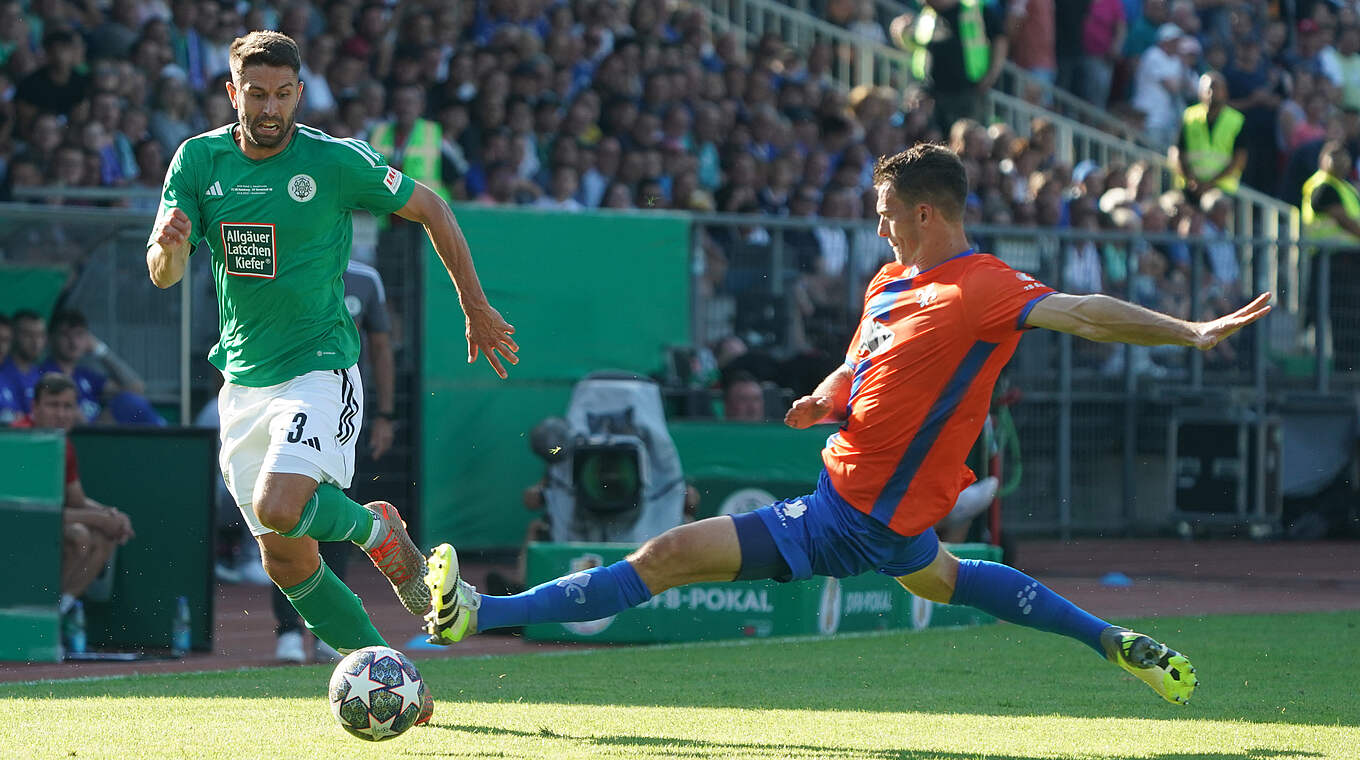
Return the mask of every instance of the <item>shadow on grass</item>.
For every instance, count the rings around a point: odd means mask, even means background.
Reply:
[[[665,757],[686,758],[705,758],[717,756],[736,756],[758,760],[762,758],[811,758],[830,760],[861,758],[869,760],[969,760],[980,757],[996,760],[1043,760],[1040,756],[902,749],[874,749],[795,744],[766,744],[623,735],[605,736],[576,736],[559,733],[545,727],[535,732],[475,725],[431,724],[432,728],[491,737],[513,737],[525,739],[557,739],[588,747],[624,749],[629,748],[653,748],[664,753]],[[1323,757],[1320,753],[1291,750],[1287,751],[1264,748],[1251,748],[1242,752],[1228,753],[1171,753],[1148,755],[1149,760],[1268,760],[1279,757]],[[473,752],[469,754],[491,757],[512,757],[516,756],[502,751],[492,750],[485,753]],[[424,751],[402,753],[418,756],[447,756],[447,752]],[[1091,760],[1104,760],[1104,756],[1090,755]]]

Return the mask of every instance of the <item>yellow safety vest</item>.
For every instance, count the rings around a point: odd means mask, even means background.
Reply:
[[[1202,104],[1196,104],[1184,110],[1183,127],[1185,134],[1186,156],[1192,175],[1203,182],[1216,176],[1233,161],[1233,145],[1244,124],[1244,117],[1242,113],[1226,105],[1222,107],[1211,131],[1208,121],[1208,108]],[[1228,194],[1235,193],[1240,184],[1241,172],[1237,171],[1224,177],[1217,182],[1216,186]],[[1178,186],[1184,186],[1184,178],[1177,175]]]
[[[395,141],[396,122],[386,122],[376,127],[370,139],[371,145],[389,159],[392,165],[410,177],[427,185],[447,201],[449,197],[442,183],[441,162],[442,129],[437,122],[417,118],[398,157]]]
[[[980,0],[960,0],[959,27],[958,31],[963,51],[965,73],[970,82],[979,82],[987,72],[990,64],[990,49],[985,32],[985,24]],[[926,81],[929,64],[929,54],[927,47],[934,37],[939,14],[929,5],[925,5],[918,16],[913,37],[912,69],[913,75],[917,80]]]
[[[1335,177],[1327,172],[1319,170],[1304,183],[1302,191],[1301,216],[1304,237],[1313,240],[1337,240],[1354,242],[1356,237],[1339,225],[1330,214],[1315,212],[1312,205],[1312,198],[1315,191],[1324,184],[1332,188],[1340,195],[1343,209],[1346,215],[1353,220],[1360,221],[1360,193],[1348,182]]]

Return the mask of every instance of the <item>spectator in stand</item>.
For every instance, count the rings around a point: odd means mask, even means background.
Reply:
[[[917,80],[928,82],[929,92],[935,102],[935,125],[944,133],[959,118],[980,119],[983,115],[983,99],[999,77],[1008,55],[1009,45],[1003,20],[996,9],[977,0],[926,0],[918,14],[902,14],[894,19],[890,28],[890,38],[912,54],[912,73]]]
[[[1133,104],[1145,114],[1146,129],[1151,139],[1158,144],[1170,145],[1175,139],[1180,119],[1181,104],[1190,90],[1187,81],[1188,72],[1177,50],[1184,33],[1176,24],[1165,24],[1157,31],[1157,44],[1146,51],[1140,61],[1135,74]]]
[[[1144,0],[1141,14],[1130,23],[1123,54],[1128,59],[1136,59],[1150,48],[1157,44],[1157,34],[1160,27],[1169,21],[1169,12],[1167,0]]]
[[[550,189],[548,193],[538,198],[533,205],[539,208],[567,211],[578,211],[585,207],[575,198],[579,188],[577,167],[566,163],[555,165],[551,173]]]
[[[1323,138],[1326,134],[1328,121],[1332,111],[1332,99],[1327,91],[1320,89],[1311,93],[1303,103],[1303,118],[1295,121],[1288,137],[1287,147],[1291,151],[1296,150],[1304,144]]]
[[[0,369],[0,427],[11,425],[24,415],[24,399],[22,391],[13,387],[9,376]],[[8,316],[0,313],[0,368],[3,368],[7,361],[13,343],[14,333],[13,323]]]
[[[1082,31],[1083,63],[1083,85],[1080,93],[1089,102],[1099,108],[1105,108],[1108,104],[1115,64],[1121,56],[1128,28],[1124,10],[1123,0],[1093,0],[1089,8]]]
[[[24,131],[39,114],[50,114],[81,120],[90,92],[90,77],[79,69],[82,57],[82,43],[74,32],[64,29],[52,29],[43,36],[44,65],[18,82],[13,97],[15,102],[19,130]]]
[[[28,309],[21,309],[12,315],[14,338],[12,347],[0,367],[0,384],[7,384],[17,396],[22,409],[26,414],[32,409],[33,389],[42,374],[38,366],[47,344],[46,326],[38,313]]]
[[[1199,87],[1200,102],[1186,109],[1179,141],[1168,150],[1168,162],[1176,173],[1179,186],[1184,187],[1189,202],[1198,203],[1202,195],[1212,187],[1227,193],[1236,193],[1248,158],[1247,144],[1243,132],[1245,118],[1241,112],[1227,105],[1228,89],[1223,75],[1211,71],[1200,78]]]
[[[1056,82],[1058,68],[1056,34],[1056,11],[1055,0],[1015,0],[1007,5],[1007,37],[1011,41],[1010,58],[1020,67],[1042,81],[1052,85]]]
[[[1223,72],[1228,91],[1228,105],[1242,113],[1244,117],[1242,140],[1248,157],[1242,180],[1250,187],[1268,191],[1274,188],[1277,167],[1274,135],[1276,111],[1280,105],[1283,92],[1283,73],[1262,55],[1262,46],[1256,39],[1237,40],[1232,61]]]
[[[766,420],[764,397],[764,389],[755,376],[743,369],[728,374],[723,383],[723,419],[728,421],[761,422]]]
[[[75,383],[78,394],[78,410],[81,422],[165,426],[165,422],[144,396],[145,384],[132,368],[89,331],[86,317],[75,309],[62,309],[53,314],[49,324],[50,350],[48,359],[36,368],[42,374],[53,372],[67,376]]]
[[[65,614],[103,569],[115,548],[126,543],[135,536],[130,520],[121,510],[102,504],[87,496],[80,479],[75,451],[68,437],[66,442],[64,482],[63,543],[60,611]],[[57,373],[50,373],[42,376],[35,385],[32,415],[18,421],[14,427],[60,430],[67,433],[78,423],[75,386],[69,378]]]

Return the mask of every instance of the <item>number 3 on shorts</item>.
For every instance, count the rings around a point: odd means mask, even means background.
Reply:
[[[298,412],[295,416],[292,422],[292,427],[289,432],[287,438],[287,442],[292,443],[297,443],[301,441],[303,436],[303,429],[307,420],[307,415],[302,412]]]

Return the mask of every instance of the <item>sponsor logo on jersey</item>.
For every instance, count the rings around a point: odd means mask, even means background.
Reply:
[[[225,263],[228,274],[273,279],[277,272],[277,262],[275,225],[266,223],[222,223],[221,228]]]
[[[265,195],[269,194],[273,188],[268,185],[240,184],[230,187],[230,192],[240,195],[254,196]]]
[[[316,193],[316,184],[314,180],[310,175],[304,174],[299,174],[292,177],[289,181],[287,186],[287,190],[290,197],[297,202],[304,203],[312,199]]]
[[[884,352],[893,345],[895,336],[892,330],[886,325],[869,317],[861,332],[861,341],[856,356],[857,362]]]
[[[394,196],[397,193],[401,183],[401,172],[394,168],[389,167],[383,183]]]
[[[1024,272],[1016,271],[1015,275],[1018,280],[1026,282],[1031,282],[1035,280],[1035,278]]]
[[[220,181],[214,181],[205,192],[206,197],[218,197],[216,198],[224,197],[225,194],[221,186]]]

